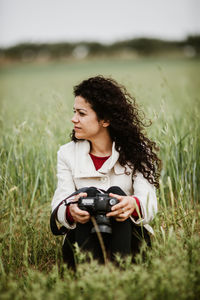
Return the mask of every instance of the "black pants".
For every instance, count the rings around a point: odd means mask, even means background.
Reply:
[[[102,233],[102,236],[106,251],[108,253],[111,260],[115,260],[115,254],[119,253],[122,256],[132,255],[133,261],[135,256],[139,251],[140,246],[143,239],[146,241],[147,245],[150,245],[150,238],[147,231],[144,227],[137,226],[132,222],[130,218],[122,222],[119,222],[112,218],[111,219],[112,234],[106,233]],[[98,237],[96,233],[91,233],[91,229],[93,228],[93,223],[89,221],[84,224],[78,223],[75,229],[69,231],[65,239],[62,249],[63,255],[63,259],[68,265],[70,267],[74,268],[75,264],[74,255],[74,243],[76,242],[81,249],[85,251],[91,251],[94,258],[100,260],[98,261],[103,262],[103,256],[102,249],[100,245]],[[110,188],[106,191],[101,190],[106,193],[112,193],[120,195],[126,195],[119,187],[115,186]],[[90,187],[85,191],[89,197],[93,197],[99,192],[96,188]]]

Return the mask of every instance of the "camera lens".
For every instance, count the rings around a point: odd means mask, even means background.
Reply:
[[[116,199],[112,198],[111,198],[109,202],[111,206],[115,205],[117,203]]]

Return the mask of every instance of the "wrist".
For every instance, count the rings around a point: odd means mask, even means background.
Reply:
[[[66,220],[67,220],[69,224],[73,224],[75,222],[73,216],[71,215],[70,206],[71,205],[67,205],[66,210]]]
[[[135,208],[132,214],[133,217],[135,218],[139,218],[139,214],[141,217],[141,211],[140,202],[138,198],[133,195],[131,196],[134,200],[134,206]]]

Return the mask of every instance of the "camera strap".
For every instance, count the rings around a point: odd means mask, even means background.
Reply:
[[[60,235],[64,235],[70,230],[65,227],[66,226],[61,226],[59,229],[56,222],[57,218],[57,211],[60,205],[64,203],[65,203],[66,206],[72,203],[77,203],[72,201],[66,201],[70,198],[82,192],[85,192],[88,188],[89,187],[84,187],[74,192],[66,198],[60,202],[57,206],[53,211],[51,214],[50,221],[50,227],[53,234],[57,236]]]

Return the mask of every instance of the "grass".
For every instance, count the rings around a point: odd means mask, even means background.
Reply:
[[[71,299],[136,299],[198,299],[200,295],[200,261],[199,257],[200,241],[199,237],[200,231],[199,191],[200,183],[200,107],[199,60],[161,60],[153,59],[138,61],[118,61],[114,60],[87,61],[72,63],[53,63],[46,65],[18,65],[1,68],[0,75],[0,155],[1,159],[0,170],[0,277],[0,293],[1,299]],[[152,239],[152,250],[143,247],[135,265],[131,264],[129,258],[124,261],[118,257],[120,268],[108,263],[107,267],[99,265],[90,257],[90,263],[86,262],[85,256],[77,250],[78,271],[75,275],[63,265],[61,255],[62,238],[52,236],[49,227],[50,204],[56,184],[56,152],[60,145],[69,141],[73,100],[72,87],[82,79],[98,74],[110,75],[127,86],[154,124],[147,130],[149,136],[156,140],[159,145],[163,166],[158,194],[159,212],[152,224],[156,234]]]

